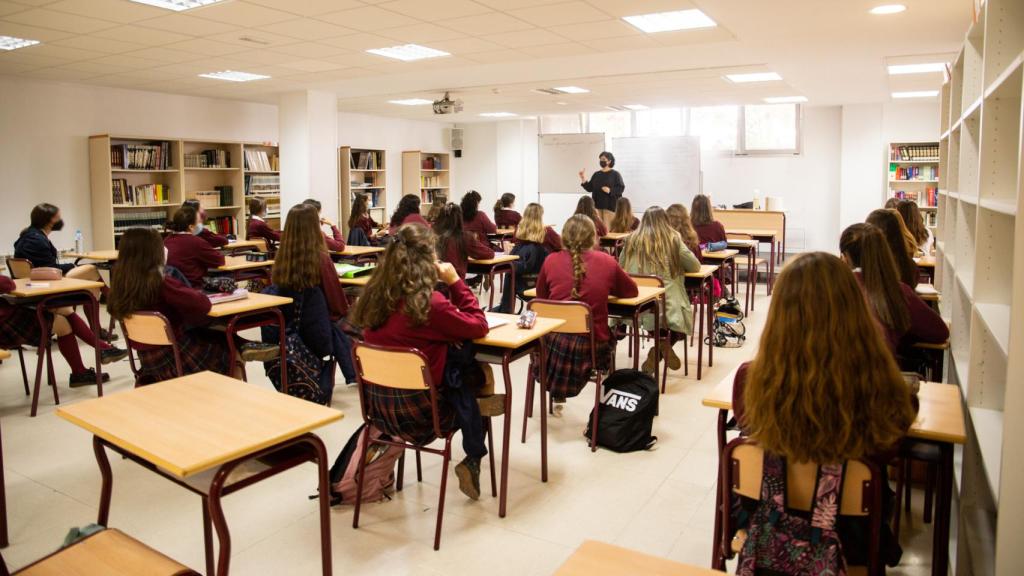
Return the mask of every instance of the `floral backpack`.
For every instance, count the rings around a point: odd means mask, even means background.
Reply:
[[[784,574],[790,576],[845,576],[847,572],[845,558],[835,526],[840,507],[845,464],[824,465],[819,467],[812,510],[810,519],[792,514],[786,509],[786,467],[783,458],[765,452],[760,502],[751,519],[748,535],[739,554],[736,576],[752,576],[764,574]]]

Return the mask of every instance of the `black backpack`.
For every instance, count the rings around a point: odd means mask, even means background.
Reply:
[[[615,371],[604,380],[599,415],[597,441],[599,445],[616,452],[627,452],[650,449],[657,441],[657,437],[652,435],[653,421],[658,412],[659,390],[656,382],[651,376],[639,371],[628,369],[621,369]],[[591,435],[591,429],[589,424],[585,434],[588,439]]]

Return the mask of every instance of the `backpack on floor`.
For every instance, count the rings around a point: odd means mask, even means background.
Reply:
[[[658,411],[659,392],[657,384],[653,378],[643,372],[629,369],[621,369],[615,371],[604,380],[601,401],[598,414],[598,423],[597,444],[616,452],[627,452],[650,449],[657,441],[657,437],[652,435],[653,421]],[[585,435],[590,438],[592,431],[589,423]]]
[[[365,477],[362,496],[362,502],[380,501],[388,499],[394,491],[396,463],[404,451],[400,447],[374,442],[379,439],[391,439],[385,434],[371,425],[370,434],[370,447],[367,453],[364,471]],[[331,505],[344,504],[355,504],[358,488],[358,455],[362,449],[363,432],[367,424],[363,423],[352,435],[330,469]]]
[[[720,301],[716,307],[715,318],[710,333],[705,342],[712,341],[715,347],[736,348],[741,347],[745,341],[745,326],[743,322],[744,316],[737,299],[731,297]]]
[[[783,458],[765,452],[764,457],[761,497],[751,520],[748,535],[739,554],[736,576],[754,576],[765,573],[807,576],[827,574],[831,576],[845,576],[847,571],[845,558],[835,524],[839,513],[845,469],[845,463],[819,466],[810,518],[790,514],[786,507],[786,467]]]

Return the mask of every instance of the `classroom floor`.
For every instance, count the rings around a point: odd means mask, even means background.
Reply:
[[[508,516],[498,518],[498,501],[487,492],[474,503],[460,493],[453,473],[449,479],[441,550],[431,550],[439,484],[440,458],[424,454],[424,483],[416,484],[413,465],[408,467],[405,489],[388,502],[364,505],[360,529],[351,528],[352,507],[331,509],[334,574],[435,576],[445,574],[550,575],[584,539],[597,539],[703,567],[710,559],[716,468],[715,411],[701,406],[701,397],[738,365],[753,356],[770,301],[760,286],[756,309],[747,320],[748,340],[741,349],[716,349],[714,368],[705,367],[702,381],[695,380],[696,348],[690,348],[690,376],[671,373],[654,430],[660,441],[654,451],[619,455],[605,450],[591,453],[582,435],[591,406],[588,392],[569,402],[562,419],[549,419],[549,483],[540,483],[538,421],[531,421],[526,445],[519,442],[525,361],[513,365],[514,400]],[[71,527],[95,522],[100,480],[89,433],[57,417],[44,389],[38,418],[28,418],[30,399],[23,394],[17,358],[0,365],[0,400],[11,544],[2,554],[13,569],[55,550]],[[320,575],[319,525],[316,504],[308,498],[316,489],[313,469],[308,465],[264,481],[225,499],[226,516],[232,531],[232,573],[244,575]],[[200,499],[133,463],[111,457],[115,483],[110,524],[194,568],[203,568]],[[921,522],[921,491],[915,489],[913,521],[903,527],[904,562],[889,574],[916,576],[930,572],[931,529]],[[345,420],[319,431],[333,460],[360,421],[357,390],[342,386],[335,390],[333,405],[347,414]],[[108,394],[129,389],[132,384],[127,360],[112,366]],[[60,383],[62,403],[71,403],[95,396],[93,388],[67,389],[66,380]],[[261,370],[250,364],[249,380],[270,387]],[[627,366],[626,348],[619,346],[618,364]],[[68,372],[55,352],[59,374]],[[485,464],[480,480],[486,486],[488,470]],[[454,449],[456,461],[462,457],[460,445]]]

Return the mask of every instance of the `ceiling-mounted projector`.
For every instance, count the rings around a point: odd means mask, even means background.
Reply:
[[[463,103],[461,99],[453,100],[450,97],[448,92],[446,92],[443,98],[433,102],[433,112],[436,114],[453,114],[461,112],[463,109]]]

